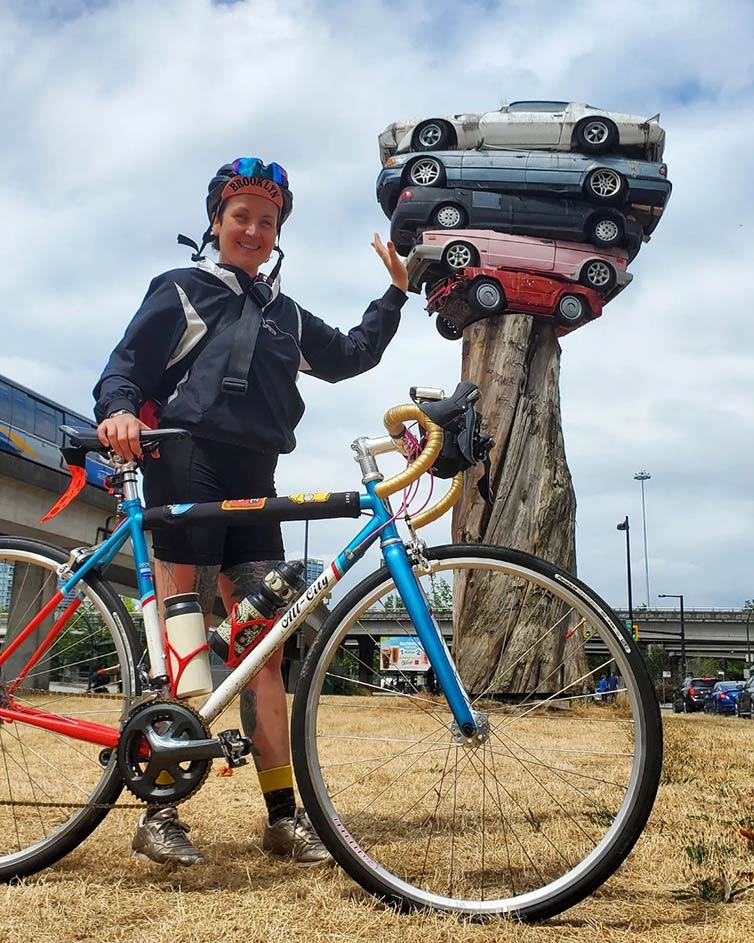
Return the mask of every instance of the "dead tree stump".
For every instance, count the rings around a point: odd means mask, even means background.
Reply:
[[[482,500],[475,486],[479,475],[467,475],[462,497],[453,512],[452,531],[455,542],[480,542],[527,551],[575,573],[575,496],[566,459],[561,423],[559,381],[561,348],[552,324],[519,314],[479,321],[464,332],[461,377],[478,385],[482,393],[481,407],[486,429],[497,440],[492,455],[491,483],[496,496],[492,509]],[[585,673],[586,662],[580,633],[553,632],[539,642],[543,626],[562,618],[562,611],[542,612],[542,599],[529,592],[525,597],[517,580],[495,581],[496,592],[483,577],[468,585],[454,585],[454,645],[456,662],[468,691],[518,694],[559,690]]]

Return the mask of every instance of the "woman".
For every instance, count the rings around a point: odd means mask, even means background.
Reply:
[[[158,459],[144,457],[145,495],[148,506],[275,495],[274,473],[279,455],[295,449],[294,430],[305,409],[295,384],[299,369],[332,383],[359,374],[376,365],[397,329],[408,283],[406,268],[390,242],[385,247],[376,233],[372,245],[388,270],[392,283],[381,299],[371,302],[360,323],[345,335],[304,310],[280,291],[278,275],[282,255],[278,243],[280,229],[292,210],[293,199],[283,167],[254,158],[242,158],[221,167],[209,184],[206,204],[209,226],[195,255],[196,267],[170,271],[153,279],[143,303],[114,351],[94,391],[100,441],[128,460],[142,457],[139,439],[148,405],[159,403],[159,424],[190,429],[193,438],[165,444]],[[275,561],[284,559],[280,525],[247,528],[210,525],[153,533],[158,603],[173,593],[198,591],[207,619],[218,588],[228,611],[257,584]],[[245,733],[253,741],[255,761],[268,812],[263,848],[305,866],[330,860],[303,810],[296,808],[290,759],[289,727],[279,651],[256,676],[241,697],[241,715]],[[138,856],[162,863],[196,864],[205,860],[187,837],[189,827],[178,818],[176,809],[149,809],[141,818],[131,847]],[[276,250],[280,256],[271,277],[259,276],[259,269]],[[209,241],[220,252],[217,264],[200,255]]]

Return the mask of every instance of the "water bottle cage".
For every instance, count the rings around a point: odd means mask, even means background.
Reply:
[[[239,622],[237,617],[238,603],[233,606],[231,613],[231,629],[228,644],[228,654],[226,660],[227,667],[236,668],[267,633],[276,621],[276,617],[268,619],[261,619]],[[243,647],[240,654],[236,654],[236,644],[238,640]]]

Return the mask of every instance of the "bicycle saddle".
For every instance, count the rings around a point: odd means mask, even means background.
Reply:
[[[79,429],[63,424],[60,429],[70,440],[72,446],[105,455],[112,450],[102,445],[95,430],[87,429]],[[140,432],[139,440],[146,452],[151,451],[159,447],[160,443],[174,439],[190,438],[191,433],[187,430],[172,428],[167,429],[145,430]]]

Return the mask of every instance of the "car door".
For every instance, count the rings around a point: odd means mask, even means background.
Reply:
[[[539,235],[556,237],[563,232],[582,232],[582,227],[569,221],[572,210],[572,201],[541,195],[527,193],[508,196],[511,202],[513,231]]]
[[[528,188],[560,194],[570,193],[575,194],[582,192],[583,181],[587,171],[594,162],[592,158],[584,155],[567,153],[530,152],[527,157],[525,179]]]
[[[522,190],[526,185],[526,171],[527,151],[468,151],[462,153],[461,164],[461,178],[463,187],[488,189],[499,192]]]
[[[488,112],[480,117],[480,134],[483,146],[493,147],[556,148],[561,140],[561,131],[567,107],[566,102],[534,101],[521,101],[505,106],[498,111]]]
[[[497,233],[490,233],[488,256],[495,266],[527,270],[531,269],[537,271],[552,271],[555,254],[555,245],[552,240]]]
[[[512,222],[512,200],[518,199],[508,194],[503,194],[492,191],[478,190],[470,190],[470,204],[471,210],[469,228],[477,227],[495,229],[509,227]]]

